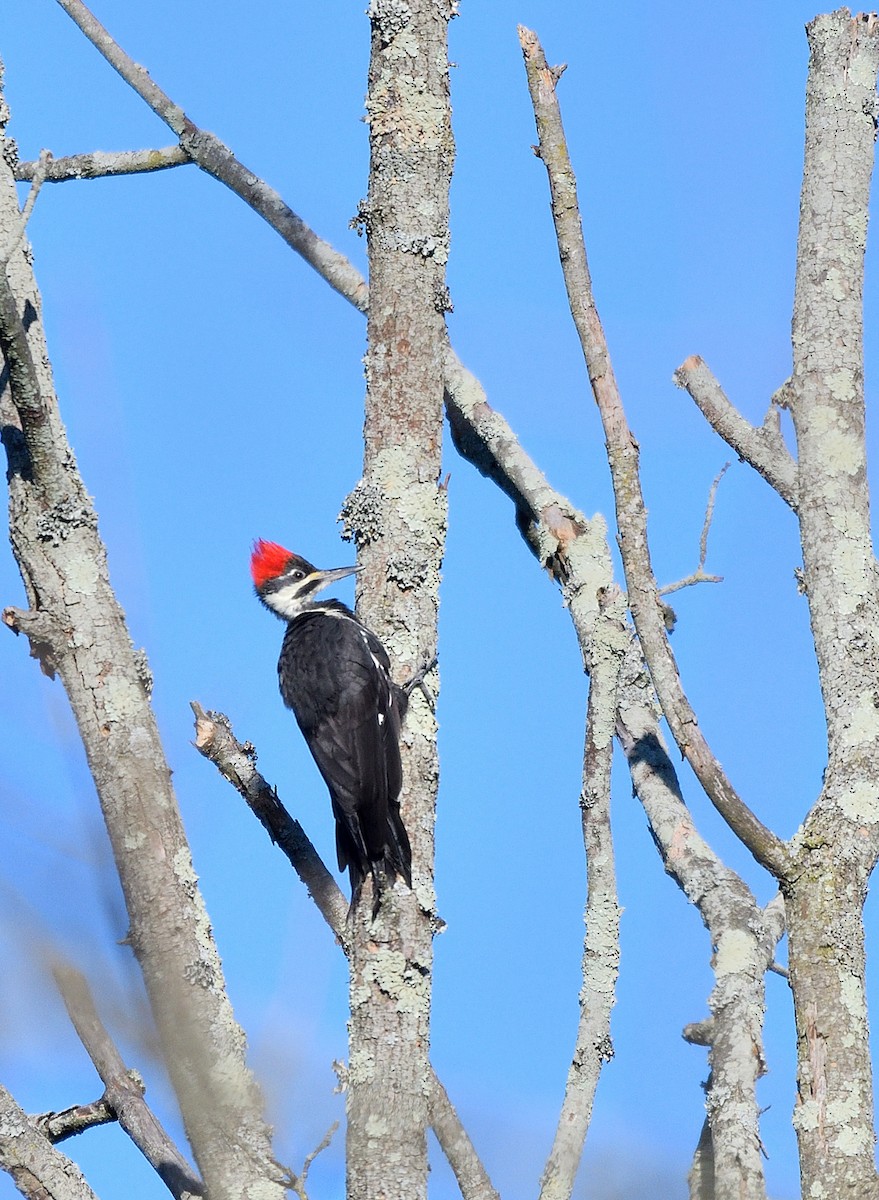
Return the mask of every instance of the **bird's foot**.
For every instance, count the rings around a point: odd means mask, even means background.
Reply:
[[[402,690],[408,699],[416,688],[421,691],[432,712],[435,712],[436,704],[436,698],[425,682],[425,677],[438,665],[438,658],[435,654],[402,686]]]

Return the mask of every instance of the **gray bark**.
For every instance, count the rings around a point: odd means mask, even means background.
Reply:
[[[358,612],[384,642],[401,683],[435,657],[439,576],[445,539],[446,495],[441,480],[445,267],[448,255],[448,195],[454,152],[450,121],[447,40],[450,0],[421,0],[402,6],[390,0],[374,0],[370,7],[372,42],[367,105],[371,158],[368,196],[360,214],[368,239],[370,286],[364,474],[344,510],[345,525],[356,542],[363,571],[358,580]],[[433,833],[438,774],[435,718],[421,690],[414,691],[404,727],[402,813],[413,847],[413,892],[398,882],[373,920],[370,885],[355,913],[351,963],[348,1096],[348,1195],[353,1200],[425,1197],[427,1184],[428,1065],[433,916]],[[430,673],[430,689],[436,695],[436,674]]]
[[[879,68],[879,20],[874,16],[854,17],[843,10],[817,18],[808,28],[811,55],[806,98],[806,139],[792,336],[794,361],[788,401],[796,433],[799,468],[799,518],[807,596],[828,730],[828,761],[822,793],[792,844],[796,861],[783,884],[787,900],[790,973],[797,1027],[798,1101],[795,1112],[804,1196],[876,1197],[879,1193],[874,1157],[873,1089],[867,1025],[862,909],[868,877],[879,851],[879,767],[875,753],[879,730],[879,592],[871,537],[866,462],[863,374],[863,279],[868,205],[877,117],[876,79]]]
[[[96,1200],[95,1194],[88,1185],[77,1166],[51,1145],[47,1136],[35,1128],[7,1090],[0,1084],[0,1169],[7,1171],[21,1194],[31,1200]]]
[[[130,921],[129,941],[138,958],[194,1154],[213,1198],[280,1198],[284,1190],[272,1154],[259,1091],[246,1065],[244,1036],[234,1019],[149,700],[148,670],[132,645],[123,614],[112,590],[93,504],[84,487],[59,414],[40,315],[41,303],[22,230],[12,169],[14,146],[4,139],[0,156],[0,258],[16,245],[0,275],[0,343],[7,370],[0,405],[10,472],[10,536],[30,604],[28,611],[6,610],[3,621],[16,632],[24,632],[47,672],[57,672],[65,687],[86,751],[114,853]],[[0,137],[4,136],[8,112],[0,110]]]

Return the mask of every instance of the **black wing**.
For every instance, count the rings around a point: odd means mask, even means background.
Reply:
[[[330,792],[336,824],[337,857],[340,869],[348,868],[355,894],[367,871],[401,875],[411,886],[411,850],[400,815],[398,798],[402,781],[399,745],[401,709],[406,699],[390,678],[388,657],[380,641],[343,607],[328,606],[302,614],[289,624],[278,667],[282,699],[292,708],[312,754]]]

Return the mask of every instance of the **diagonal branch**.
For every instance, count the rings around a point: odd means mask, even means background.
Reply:
[[[195,749],[216,766],[225,779],[237,790],[263,825],[272,840],[282,851],[306,887],[346,956],[350,954],[350,931],[347,918],[349,904],[299,822],[294,819],[256,767],[256,753],[251,743],[240,743],[235,737],[228,719],[222,714],[205,710],[195,701],[192,706],[196,719]],[[459,1183],[464,1200],[499,1200],[471,1141],[432,1066],[429,1070],[428,1106],[431,1124]]]
[[[347,956],[349,952],[350,933],[347,926],[348,903],[338,885],[300,824],[288,812],[273,789],[256,768],[256,752],[250,743],[242,744],[234,737],[229,720],[224,714],[205,710],[195,701],[191,705],[196,719],[195,748],[218,768],[223,777],[235,787],[299,876]]]
[[[777,876],[783,875],[788,857],[783,842],[755,816],[735,791],[701,731],[682,686],[663,620],[655,578],[650,563],[645,507],[639,477],[638,446],[628,426],[593,295],[578,207],[576,182],[570,162],[555,91],[557,76],[548,66],[536,35],[521,26],[519,32],[540,140],[539,154],[547,168],[560,255],[571,309],[604,428],[614,491],[621,550],[631,611],[662,707],[676,740],[713,804],[761,864]]]
[[[98,1014],[87,981],[80,971],[69,964],[60,962],[55,965],[53,973],[71,1020],[105,1087],[105,1098],[121,1126],[157,1173],[176,1200],[189,1200],[203,1195],[204,1188],[144,1100],[142,1088],[127,1067]]]
[[[709,1046],[710,1077],[706,1092],[707,1123],[691,1176],[691,1195],[695,1195],[696,1180],[706,1185],[700,1196],[733,1195],[751,1200],[766,1200],[756,1087],[764,1068],[762,1028],[765,1003],[765,973],[772,965],[776,945],[784,930],[784,911],[779,899],[761,910],[749,888],[721,860],[700,835],[683,800],[677,776],[663,740],[655,698],[637,642],[632,642],[622,674],[615,730],[627,760],[635,792],[644,809],[654,841],[665,868],[699,912],[715,949],[712,961],[714,984],[709,1000],[711,1014],[701,1044]]]
[[[787,448],[780,430],[779,411],[775,401],[771,404],[761,427],[752,426],[727,398],[720,384],[702,359],[695,355],[688,358],[675,372],[673,378],[676,385],[687,390],[709,423],[739,457],[756,469],[795,512],[798,504],[798,471],[796,462]]]
[[[332,286],[363,312],[366,307],[366,287],[360,275],[347,259],[315,234],[300,217],[285,204],[278,193],[241,164],[223,142],[213,134],[198,128],[152,79],[147,71],[127,55],[81,0],[57,0],[61,6],[111,65],[178,137],[180,146],[192,161],[228,187],[271,224],[290,246]]]

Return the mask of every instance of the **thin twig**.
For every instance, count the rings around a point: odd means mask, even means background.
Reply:
[[[759,820],[738,795],[704,737],[683,689],[665,627],[647,541],[646,512],[640,481],[637,444],[629,428],[613,372],[608,347],[594,299],[579,214],[576,182],[568,154],[555,89],[555,80],[535,34],[520,25],[519,31],[540,140],[539,152],[548,172],[559,250],[572,314],[580,337],[589,376],[604,428],[614,491],[622,557],[632,616],[665,714],[683,755],[688,759],[710,800],[753,855],[777,877],[784,873],[789,857],[783,842]]]
[[[707,554],[707,547],[708,537],[713,515],[718,486],[732,463],[726,462],[713,481],[709,493],[700,541],[700,557],[698,567],[699,572],[704,571]]]
[[[317,1147],[306,1156],[301,1172],[297,1174],[291,1174],[290,1187],[303,1200],[309,1200],[306,1188],[308,1173],[313,1162],[321,1152],[328,1148],[339,1126],[339,1122],[335,1120]]]
[[[190,156],[179,144],[158,149],[111,152],[98,151],[56,158],[50,157],[46,165],[44,182],[57,183],[72,180],[91,179],[158,171],[193,163]],[[19,183],[34,180],[41,163],[30,161],[17,163],[14,169],[15,178]]]
[[[116,1115],[120,1125],[156,1171],[176,1200],[186,1200],[203,1195],[203,1186],[145,1102],[141,1083],[127,1067],[98,1014],[87,982],[82,973],[68,963],[57,962],[52,971],[74,1027],[105,1086],[105,1098]]]
[[[664,596],[692,585],[705,582],[716,583],[723,582],[723,576],[706,573],[704,569],[707,556],[707,548],[708,536],[713,516],[715,502],[718,485],[731,464],[727,461],[714,479],[710,488],[700,540],[700,556],[697,569],[688,576],[674,583],[666,585],[658,589],[658,595]]]

